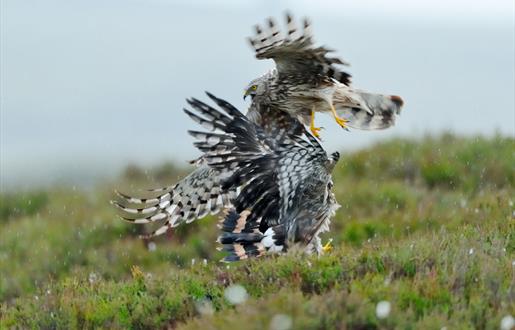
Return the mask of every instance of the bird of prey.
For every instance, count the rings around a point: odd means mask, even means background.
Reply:
[[[185,109],[188,115],[209,131],[188,131],[197,140],[196,147],[204,153],[204,158],[209,166],[218,170],[222,173],[231,173],[221,181],[221,193],[238,190],[238,194],[221,225],[222,233],[218,241],[223,244],[223,249],[230,253],[224,260],[233,261],[261,255],[267,252],[285,251],[288,247],[295,243],[306,245],[309,252],[321,253],[323,249],[319,236],[321,232],[328,230],[329,222],[338,207],[334,195],[331,190],[333,185],[331,173],[339,157],[338,152],[328,155],[315,138],[304,129],[300,135],[290,131],[283,132],[278,128],[268,131],[251,121],[229,103],[207,93],[221,110],[216,109],[196,99],[188,100],[195,113]]]
[[[199,172],[208,175],[202,180],[191,180],[191,175],[171,189],[154,190],[166,192],[157,198],[141,199],[117,193],[127,203],[145,204],[144,208],[132,209],[117,202],[113,203],[123,210],[137,216],[124,219],[137,223],[148,223],[166,219],[166,223],[149,236],[162,234],[170,228],[224,208],[227,212],[220,226],[222,232],[218,240],[228,254],[224,261],[234,261],[263,255],[267,252],[283,252],[296,243],[303,245],[308,253],[314,252],[320,254],[328,249],[328,245],[323,247],[319,235],[329,229],[330,220],[339,206],[332,191],[333,183],[331,173],[339,158],[338,152],[328,155],[316,139],[288,114],[283,112],[282,121],[294,120],[295,124],[264,126],[256,124],[227,102],[207,93],[222,111],[216,109],[194,98],[187,101],[194,111],[184,109],[185,113],[207,131],[188,131],[198,141],[193,144],[203,153],[202,159],[204,163]],[[203,187],[204,195],[194,195],[185,202],[181,200],[186,183],[189,187]]]
[[[399,96],[377,94],[355,89],[351,85],[349,74],[341,70],[341,65],[349,65],[337,57],[330,57],[331,50],[324,47],[316,47],[313,40],[310,22],[305,18],[302,23],[302,30],[297,27],[291,15],[286,13],[287,30],[286,35],[282,36],[281,32],[274,20],[270,17],[264,27],[257,25],[255,29],[256,34],[248,40],[255,51],[256,59],[273,59],[275,63],[275,68],[254,80],[246,87],[244,97],[250,95],[254,101],[249,110],[250,116],[260,116],[259,109],[253,109],[256,105],[265,104],[275,109],[285,111],[297,118],[305,125],[309,125],[313,135],[319,137],[320,128],[315,126],[315,112],[331,112],[336,122],[343,128],[350,127],[361,129],[382,129],[392,126],[395,121],[395,116],[400,113],[403,102]]]
[[[297,32],[293,27],[293,20],[288,16],[289,26],[288,37],[280,39],[274,23],[269,23],[272,32],[270,37],[258,39],[254,43],[258,58],[270,57],[276,61],[277,68],[252,82],[246,90],[246,94],[252,97],[252,103],[246,115],[250,122],[261,127],[265,133],[277,136],[279,141],[281,136],[304,136],[306,118],[310,118],[313,135],[318,136],[318,131],[313,124],[314,115],[311,106],[316,105],[316,111],[323,111],[329,105],[314,98],[297,97],[301,91],[307,90],[306,95],[316,94],[317,87],[333,85],[338,87],[333,98],[336,111],[343,114],[351,127],[374,129],[384,128],[392,125],[402,103],[399,99],[353,90],[348,85],[351,76],[333,66],[344,62],[327,56],[329,50],[322,47],[315,48],[309,33],[309,22],[304,22],[304,35],[294,38]],[[210,167],[202,156],[194,163],[197,167],[194,171],[174,185],[149,191],[146,195],[152,197],[134,197],[116,191],[119,200],[112,203],[124,212],[123,219],[136,223],[165,222],[159,228],[147,236],[161,235],[171,228],[199,219],[208,214],[215,214],[222,210],[232,206],[232,201],[237,196],[235,188],[221,190],[222,184],[233,172],[217,167]],[[199,123],[210,126],[209,122],[198,119]],[[342,102],[341,97],[350,98],[348,102]],[[342,90],[346,90],[348,94],[340,95]],[[265,33],[260,29],[259,34]]]
[[[127,221],[138,224],[144,224],[164,220],[164,224],[150,234],[144,236],[148,238],[163,234],[170,229],[185,223],[189,223],[210,214],[216,214],[221,210],[232,206],[232,201],[237,197],[235,185],[230,189],[222,189],[222,182],[232,175],[232,169],[226,169],[219,167],[211,167],[207,164],[204,155],[193,163],[198,167],[187,176],[172,186],[149,190],[147,193],[155,197],[136,197],[125,194],[116,190],[118,201],[112,201],[112,204],[125,213],[121,218]],[[277,143],[284,140],[284,136],[300,136],[304,134],[305,128],[298,120],[292,117],[286,112],[276,111],[265,106],[260,106],[261,116],[247,119],[267,134],[276,137]],[[183,110],[196,122],[208,129],[213,129],[212,123],[196,115],[188,110]],[[194,146],[203,152],[213,151],[202,142],[195,142]],[[196,100],[189,100],[190,105]]]

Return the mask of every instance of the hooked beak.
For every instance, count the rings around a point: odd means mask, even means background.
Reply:
[[[246,98],[249,94],[248,90],[246,90],[244,91],[243,100],[245,100]]]

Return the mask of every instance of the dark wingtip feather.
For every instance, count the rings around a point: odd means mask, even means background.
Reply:
[[[287,11],[285,11],[285,15],[287,23],[291,23],[293,19],[293,14],[292,16],[291,12]]]

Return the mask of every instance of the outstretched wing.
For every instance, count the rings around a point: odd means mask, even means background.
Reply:
[[[205,150],[208,146],[206,141],[211,141],[210,147],[214,148],[212,152],[206,152],[204,158],[211,167],[220,171],[234,170],[230,176],[222,182],[222,191],[233,190],[240,187],[240,191],[233,204],[238,213],[249,209],[253,212],[247,217],[246,223],[260,223],[260,231],[264,232],[268,227],[280,224],[281,220],[291,207],[298,206],[298,194],[307,178],[317,175],[320,168],[329,161],[325,152],[313,136],[305,131],[305,138],[299,135],[274,135],[267,132],[261,127],[251,122],[230,104],[208,93],[208,95],[224,112],[219,111],[195,99],[190,101],[190,105],[205,116],[206,127],[213,127],[222,133],[204,133],[204,142],[196,146]],[[198,137],[198,132],[191,132],[194,137]]]
[[[328,54],[333,51],[324,47],[315,47],[311,32],[311,26],[309,21],[305,18],[302,23],[302,32],[296,25],[291,15],[287,13],[286,15],[287,29],[286,37],[283,37],[275,21],[271,18],[267,19],[267,23],[264,28],[258,25],[255,26],[255,35],[248,39],[256,54],[256,58],[261,59],[272,59],[275,61],[279,77],[297,75],[301,74],[312,79],[319,79],[325,77],[332,78],[346,85],[350,85],[350,75],[338,68],[338,65],[349,65],[337,57],[329,57]]]
[[[171,228],[179,225],[183,223],[189,223],[210,214],[216,214],[224,207],[230,205],[231,191],[226,191],[222,193],[220,185],[225,175],[223,171],[219,171],[206,165],[202,165],[176,184],[172,186],[150,190],[148,193],[155,196],[150,198],[133,197],[117,191],[118,200],[111,203],[127,214],[122,217],[125,221],[142,224],[161,221],[165,223],[147,237],[161,235]]]

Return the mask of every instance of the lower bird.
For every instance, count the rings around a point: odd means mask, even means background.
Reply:
[[[218,240],[229,254],[224,260],[233,261],[263,255],[267,252],[285,251],[294,244],[305,246],[306,251],[320,253],[324,250],[319,234],[329,229],[329,223],[338,206],[332,191],[333,183],[331,173],[339,158],[338,152],[328,155],[314,137],[304,130],[303,134],[277,134],[265,131],[261,126],[255,124],[230,104],[208,93],[209,97],[218,105],[221,111],[195,99],[188,101],[197,114],[187,111],[188,115],[205,126],[214,128],[215,132],[188,131],[192,136],[200,141],[195,144],[204,154],[204,158],[209,166],[225,173],[232,173],[221,182],[222,192],[238,190],[238,193],[221,224],[222,234]]]

